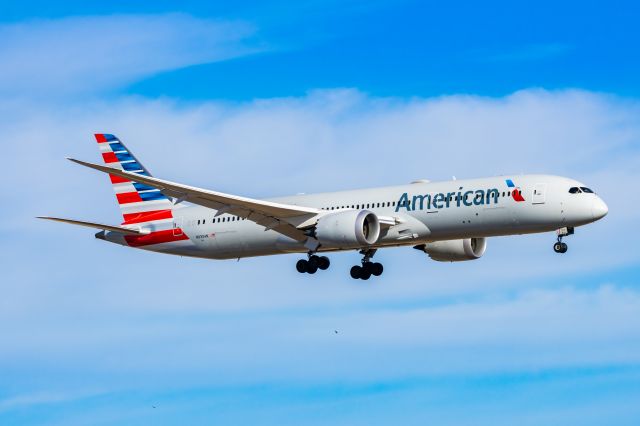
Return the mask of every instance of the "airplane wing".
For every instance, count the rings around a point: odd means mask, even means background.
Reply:
[[[119,233],[126,235],[144,235],[149,232],[145,232],[138,230],[134,229],[120,226],[106,225],[97,223],[82,221],[60,218],[44,216],[38,216],[37,219],[42,219],[61,222],[93,228],[101,230],[106,230]]]
[[[181,201],[186,201],[217,210],[219,214],[228,213],[245,218],[263,226],[267,229],[272,229],[303,243],[309,238],[301,228],[315,224],[313,219],[322,212],[320,209],[265,201],[213,191],[125,171],[107,166],[100,165],[79,160],[68,158],[72,162],[106,173],[159,189],[166,195]]]

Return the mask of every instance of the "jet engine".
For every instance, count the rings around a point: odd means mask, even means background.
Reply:
[[[317,223],[315,229],[314,236],[321,244],[339,248],[358,247],[370,245],[376,243],[380,235],[380,224],[378,218],[373,212],[366,210],[346,210],[348,211],[337,212],[326,215],[320,218]]]
[[[422,250],[429,255],[430,258],[437,261],[448,262],[472,260],[480,258],[484,253],[486,249],[486,238],[469,238],[467,239],[449,240],[432,242],[417,246],[415,248]]]

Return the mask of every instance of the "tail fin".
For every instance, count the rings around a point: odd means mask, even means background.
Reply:
[[[117,200],[122,212],[124,224],[128,224],[171,218],[173,205],[169,198],[162,194],[158,189],[113,175],[109,175]],[[148,171],[125,146],[118,138],[111,134],[95,134],[104,163],[110,166],[118,165],[120,169],[146,176],[150,176]]]

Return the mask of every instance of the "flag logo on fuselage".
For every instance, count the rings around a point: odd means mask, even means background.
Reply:
[[[511,194],[513,198],[516,202],[522,202],[526,200],[522,197],[522,193],[519,187],[517,187],[511,179],[506,179],[506,183],[509,188],[514,188],[511,190]]]

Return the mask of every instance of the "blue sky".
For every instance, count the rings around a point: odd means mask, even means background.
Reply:
[[[398,424],[636,424],[640,414],[640,262],[637,220],[640,204],[628,188],[640,180],[640,73],[638,7],[632,2],[431,3],[417,2],[180,2],[149,3],[5,2],[0,7],[0,119],[5,155],[0,246],[4,274],[0,289],[0,424]],[[117,133],[155,175],[217,190],[255,197],[402,183],[412,180],[543,172],[571,176],[595,188],[611,208],[608,217],[568,238],[569,252],[561,257],[552,253],[553,234],[491,239],[483,259],[457,264],[437,264],[411,248],[382,251],[375,256],[386,265],[383,278],[365,284],[349,279],[348,268],[359,260],[355,253],[334,254],[330,271],[310,277],[295,273],[295,255],[230,262],[175,258],[117,247],[94,239],[91,231],[36,221],[34,216],[48,214],[112,223],[120,220],[111,189],[103,177],[65,162],[65,156],[97,160],[93,132]]]

